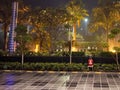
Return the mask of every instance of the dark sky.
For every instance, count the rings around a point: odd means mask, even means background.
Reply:
[[[51,7],[62,7],[66,5],[70,0],[24,0],[26,4],[29,4],[33,6],[38,6],[42,8]],[[98,0],[82,0],[85,5],[85,8],[90,11],[91,9],[97,5]]]

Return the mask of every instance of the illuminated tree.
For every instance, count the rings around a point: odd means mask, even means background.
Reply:
[[[68,13],[69,13],[71,17],[69,21],[66,23],[68,23],[73,26],[73,42],[74,40],[73,46],[75,46],[76,38],[76,32],[77,22],[79,27],[80,26],[80,22],[84,17],[88,16],[87,9],[86,11],[83,7],[83,5],[81,1],[82,0],[73,0],[67,5],[66,9]]]
[[[116,47],[120,49],[120,28],[115,28],[111,30],[108,36],[109,39],[112,40],[112,41],[115,45],[114,44],[113,51],[115,46]],[[116,51],[120,51],[120,50],[116,50]]]
[[[91,21],[89,27],[90,25],[89,29],[93,32],[95,32],[97,30],[104,30],[105,32],[104,31],[105,35],[105,39],[104,39],[108,44],[109,46],[109,44],[108,40],[109,42],[108,35],[113,28],[117,25],[118,25],[118,24],[120,20],[119,17],[120,19],[120,12],[118,10],[119,6],[118,8],[118,5],[116,9],[116,5],[118,4],[113,3],[115,4],[110,5],[112,4],[109,5],[109,4],[105,6],[101,6],[97,7],[92,10],[92,16]],[[107,49],[108,51],[108,48]]]
[[[84,17],[88,16],[87,10],[84,9],[83,6],[82,2],[79,0],[74,0],[72,1],[68,4],[66,8],[68,12],[71,16],[71,20],[69,22],[73,25],[74,31],[73,40],[76,40],[76,27],[77,21],[79,25],[80,23],[80,22]]]
[[[50,44],[50,39],[49,34],[46,30],[45,32],[46,20],[46,19],[44,15],[45,11],[39,8],[34,8],[36,9],[31,10],[30,15],[30,24],[32,27],[31,31],[32,30],[31,32],[30,32],[34,40],[33,42],[32,40],[32,44],[31,42],[30,46],[32,49],[32,51],[35,50],[36,45],[38,45],[39,49],[39,50],[37,51],[42,52],[49,50]]]
[[[33,36],[33,40],[30,45],[30,46],[32,49],[32,51],[35,50],[36,45],[38,45],[38,51],[41,52],[48,52],[50,47],[50,37],[49,33],[42,28],[38,27],[40,28],[34,27],[31,33],[32,38]],[[34,46],[34,47],[33,48],[33,46]]]
[[[64,28],[64,24],[67,20],[68,14],[67,16],[66,10],[62,9],[54,9],[50,8],[44,9],[36,8],[38,9],[31,10],[33,11],[31,15],[31,21],[34,28],[34,31],[37,37],[39,37],[38,40],[39,38],[39,42],[41,42],[40,44],[40,48],[42,48],[42,47],[47,45],[48,47],[49,45],[49,49],[45,48],[48,50],[53,51],[53,49],[56,49],[57,43],[58,42],[62,41],[60,40],[64,40],[67,38],[65,37],[67,33],[66,32],[65,30],[61,30]],[[43,42],[44,41],[45,41],[48,40],[47,42]],[[43,45],[41,44],[43,43]]]

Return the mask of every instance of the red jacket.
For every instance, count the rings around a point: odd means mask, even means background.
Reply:
[[[93,62],[94,64],[93,60],[94,59],[88,59],[88,67],[93,67]]]

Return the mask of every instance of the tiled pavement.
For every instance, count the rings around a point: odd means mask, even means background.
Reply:
[[[120,73],[108,72],[89,72],[56,72],[52,73],[44,72],[39,73],[37,72],[5,72],[1,71],[0,74],[0,90],[120,90]]]

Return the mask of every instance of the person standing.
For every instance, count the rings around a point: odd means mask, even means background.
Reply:
[[[88,60],[88,65],[89,71],[93,71],[94,62],[91,56]]]

